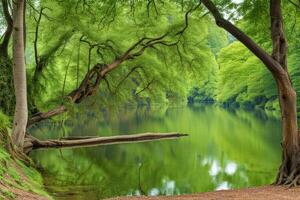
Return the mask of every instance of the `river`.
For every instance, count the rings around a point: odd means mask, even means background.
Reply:
[[[194,106],[190,107],[170,108],[157,107],[150,109],[126,109],[115,112],[102,112],[77,114],[61,124],[44,123],[32,130],[35,136],[39,138],[57,138],[66,136],[93,135],[105,136],[109,135],[128,134],[148,132],[175,132],[188,133],[188,137],[172,140],[158,141],[145,143],[129,144],[73,149],[59,149],[39,150],[32,152],[31,156],[37,164],[44,177],[45,185],[50,194],[57,199],[101,199],[114,196],[139,195],[173,195],[252,186],[257,186],[271,183],[274,179],[280,162],[280,142],[281,138],[280,131],[280,121],[274,117],[267,115],[263,111],[228,110],[213,106]]]

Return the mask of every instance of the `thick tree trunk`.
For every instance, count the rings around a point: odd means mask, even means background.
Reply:
[[[290,146],[295,147],[299,145],[298,133],[297,116],[297,108],[296,104],[297,100],[297,96],[295,91],[292,86],[288,78],[286,78],[286,82],[282,84],[278,82],[279,93],[279,97],[281,112],[282,122],[283,144],[288,149]]]
[[[280,167],[276,181],[276,184],[287,184],[291,186],[300,184],[299,177],[300,179],[300,163],[299,140],[297,118],[297,95],[293,87],[289,76],[288,69],[287,57],[288,45],[284,32],[284,27],[282,14],[281,9],[281,0],[270,0],[270,13],[271,35],[273,46],[272,57],[280,64],[282,68],[285,73],[281,76],[276,78],[277,85],[278,89],[278,95],[280,104],[282,123],[282,163]]]
[[[280,104],[282,123],[282,135],[283,139],[282,146],[283,151],[282,154],[282,162],[275,184],[287,184],[292,186],[300,184],[300,156],[299,137],[297,121],[297,95],[293,87],[288,73],[287,52],[288,44],[284,32],[283,23],[283,19],[281,11],[281,0],[270,0],[270,16],[271,32],[273,47],[272,55],[270,55],[265,51],[248,36],[229,21],[223,18],[223,17],[211,0],[202,0],[202,2],[215,18],[217,25],[225,29],[241,42],[255,55],[261,60],[272,74],[277,84],[278,90],[278,96]]]
[[[23,149],[26,127],[28,118],[27,101],[27,97],[26,74],[25,60],[24,49],[24,31],[23,33],[24,27],[24,0],[17,0],[13,2],[13,45],[13,70],[15,93],[16,99],[15,116],[14,114],[13,131],[12,136],[14,145],[16,145],[18,149]]]
[[[282,163],[279,170],[275,183],[279,185],[286,185],[295,186],[300,184],[300,154],[298,129],[297,118],[297,96],[295,91],[293,88],[289,78],[288,73],[281,81],[277,81],[278,90],[279,94],[279,99],[281,111],[282,123],[282,138],[283,136],[282,143]]]
[[[281,185],[283,184],[293,186],[300,184],[300,155],[299,136],[297,118],[297,94],[292,85],[288,72],[286,71],[284,76],[280,78],[276,78],[281,115],[282,127],[282,163],[279,170],[277,178],[275,182],[276,184]],[[283,69],[287,70],[288,69],[283,66]]]

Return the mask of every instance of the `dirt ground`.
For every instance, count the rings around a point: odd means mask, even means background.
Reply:
[[[262,186],[264,187],[249,188],[245,189],[231,190],[226,190],[210,192],[188,195],[173,196],[161,197],[116,197],[109,200],[300,200],[300,187],[288,189],[284,187],[278,186]]]
[[[47,200],[47,198],[39,196],[39,195],[31,193],[31,192],[24,191],[24,190],[13,187],[11,187],[0,182],[0,191],[10,191],[13,195],[11,198],[11,199],[24,200]],[[0,199],[8,199],[7,197],[3,197],[0,192]]]
[[[48,200],[48,198],[40,196],[40,195],[24,190],[24,188],[18,188],[17,184],[14,179],[7,174],[4,174],[4,176],[0,178],[0,200],[16,199],[17,200]],[[20,180],[20,182],[26,182],[30,181],[28,179],[20,168],[15,162],[11,162],[8,167],[14,168],[18,173]]]

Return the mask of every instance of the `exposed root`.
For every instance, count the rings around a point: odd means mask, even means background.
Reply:
[[[276,180],[274,184],[277,185],[283,185],[288,187],[289,188],[294,187],[300,185],[300,153],[297,149],[299,148],[295,148],[295,150],[290,152],[288,155],[286,151],[283,156],[283,160],[278,173]]]
[[[279,185],[283,184],[286,177],[287,177],[287,173],[286,175],[284,168],[285,167],[285,163],[282,163],[282,164],[279,169],[279,174],[278,172],[276,180],[274,184],[275,185]]]
[[[293,182],[293,181],[298,170],[294,169],[291,174],[287,177],[285,183],[284,181],[284,185],[288,185]]]
[[[296,176],[293,180],[288,186],[288,188],[299,186],[300,182],[300,174]]]
[[[7,129],[2,129],[4,128],[0,129],[0,141],[2,141],[2,144],[11,156],[11,158],[15,160],[19,160],[26,164],[28,166],[33,166],[34,164],[32,161],[25,153],[18,150],[14,147],[11,137],[8,132]]]

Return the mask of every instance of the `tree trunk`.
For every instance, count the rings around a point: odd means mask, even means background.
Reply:
[[[281,0],[270,0],[270,16],[271,32],[273,47],[272,55],[270,55],[264,50],[248,36],[229,21],[223,18],[223,17],[211,0],[202,0],[202,2],[205,6],[212,14],[216,21],[217,25],[223,28],[230,33],[241,42],[255,55],[261,60],[272,74],[277,84],[278,91],[278,95],[280,106],[282,122],[282,135],[283,139],[282,146],[282,163],[280,167],[275,184],[287,184],[291,186],[300,184],[300,158],[299,137],[297,121],[297,95],[293,87],[288,73],[287,54],[288,44],[284,32],[283,23],[283,19],[281,11]]]
[[[282,163],[279,169],[278,175],[276,179],[276,184],[280,185],[284,184],[285,185],[295,186],[300,184],[300,163],[299,140],[297,120],[297,96],[295,91],[293,88],[287,72],[287,75],[281,80],[277,81],[278,90],[279,94],[279,99],[281,111],[282,125],[282,138],[283,136],[282,143]]]
[[[281,9],[281,0],[270,0],[270,13],[271,35],[273,46],[272,56],[280,65],[285,73],[282,74],[282,76],[276,77],[276,79],[278,90],[278,94],[281,112],[282,124],[282,163],[280,167],[276,181],[276,184],[287,184],[291,186],[299,184],[300,172],[300,163],[299,140],[298,132],[297,115],[297,95],[293,87],[289,76],[287,59],[288,43],[286,37],[285,38],[283,19]]]
[[[9,12],[8,0],[1,0],[3,13],[6,21],[7,27],[3,36],[3,41],[0,45],[0,56],[1,60],[3,58],[8,59],[8,47],[12,31],[12,20],[11,16]]]
[[[15,112],[14,116],[13,129],[12,138],[13,136],[13,142],[19,150],[23,150],[23,147],[27,122],[28,118],[27,97],[26,75],[26,71],[24,49],[24,6],[24,0],[17,0],[13,2],[13,72],[16,102]]]

